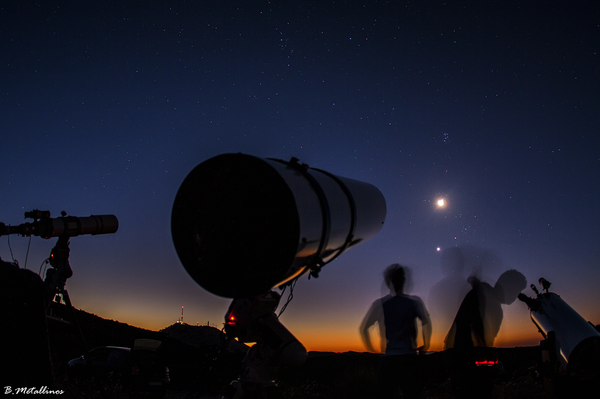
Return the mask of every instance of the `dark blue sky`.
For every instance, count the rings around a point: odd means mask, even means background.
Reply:
[[[382,233],[327,266],[318,280],[300,281],[283,320],[302,340],[331,342],[345,333],[358,343],[357,327],[371,302],[380,295],[381,271],[392,262],[405,263],[414,270],[415,294],[427,299],[429,287],[442,278],[438,249],[464,244],[493,250],[503,262],[483,272],[491,283],[504,269],[517,268],[532,282],[543,276],[554,282],[553,288],[586,317],[600,323],[598,290],[591,283],[599,280],[600,197],[598,136],[600,132],[600,34],[598,5],[559,2],[530,5],[519,2],[304,2],[295,5],[276,2],[172,2],[164,6],[138,2],[17,2],[0,8],[0,126],[2,133],[0,222],[22,224],[23,212],[36,208],[78,216],[115,213],[121,224],[116,235],[72,238],[71,261],[75,274],[67,284],[74,305],[102,316],[145,327],[160,328],[175,321],[183,304],[192,322],[221,324],[228,301],[208,294],[191,280],[179,263],[170,238],[170,211],[179,185],[196,164],[221,153],[234,152],[285,159],[294,156],[313,167],[376,185],[386,197],[389,213]],[[1,237],[0,256],[7,261],[15,257],[24,267],[28,239],[15,237]],[[506,318],[533,337],[537,334],[522,303],[506,308]],[[27,267],[36,271],[55,242],[33,237]],[[447,198],[448,207],[441,211],[433,206],[438,195]]]

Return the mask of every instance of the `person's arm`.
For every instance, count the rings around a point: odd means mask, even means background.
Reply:
[[[424,344],[419,352],[425,354],[423,353],[427,352],[430,346],[431,337],[432,333],[432,327],[430,319],[428,319],[426,323],[422,320],[422,330],[423,340]]]
[[[432,327],[430,318],[429,314],[426,309],[424,304],[420,299],[418,300],[419,306],[419,314],[418,316],[421,322],[423,341],[423,346],[418,348],[419,353],[424,354],[429,349],[431,340],[432,331]]]
[[[370,335],[369,330],[375,323],[381,322],[380,318],[381,310],[380,300],[373,303],[364,318],[359,329],[362,340],[367,350],[371,352],[376,352],[373,346]]]

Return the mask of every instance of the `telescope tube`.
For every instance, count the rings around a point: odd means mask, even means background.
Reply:
[[[81,235],[87,235],[110,234],[115,233],[118,229],[118,218],[114,215],[91,215],[88,217],[80,217],[66,216],[55,218],[45,218],[29,223],[24,223],[17,226],[6,226],[0,222],[0,235],[17,234],[24,236],[39,236],[43,238],[47,238],[64,236],[73,237]]]
[[[171,219],[171,227],[174,246],[185,269],[200,286],[219,296],[241,298],[262,294],[272,288],[283,284],[311,270],[316,275],[321,267],[334,259],[349,248],[376,235],[382,227],[386,213],[385,199],[379,190],[370,184],[338,176],[301,164],[294,158],[288,162],[271,159],[263,159],[243,154],[223,154],[203,162],[193,169],[183,182],[175,198]]]
[[[530,315],[532,320],[542,334],[546,338],[553,333],[556,341],[556,351],[563,366],[573,368],[573,360],[581,357],[585,354],[578,354],[578,352],[585,351],[586,342],[590,340],[600,341],[600,333],[577,312],[570,306],[558,295],[551,292],[538,295],[534,306],[530,311]],[[600,362],[600,357],[595,360]]]

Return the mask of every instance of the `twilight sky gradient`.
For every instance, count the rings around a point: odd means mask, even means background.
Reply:
[[[530,284],[542,276],[554,283],[552,289],[589,320],[600,324],[600,183],[600,44],[599,5],[594,2],[548,2],[531,5],[520,2],[418,2],[369,0],[364,2],[173,1],[161,6],[139,1],[106,1],[10,2],[0,7],[0,129],[2,140],[0,192],[0,221],[14,225],[25,222],[23,212],[35,209],[50,210],[55,218],[64,209],[69,215],[114,214],[120,219],[116,235],[72,237],[70,262],[75,274],[66,284],[74,306],[99,315],[149,329],[159,329],[174,323],[185,305],[184,321],[221,326],[230,300],[214,296],[195,284],[180,264],[170,238],[170,215],[174,197],[183,179],[199,163],[220,153],[237,152],[288,160],[293,155],[312,167],[376,185],[386,197],[389,213],[381,233],[325,267],[319,279],[302,278],[281,321],[311,350],[363,350],[357,329],[371,302],[382,295],[381,272],[392,262],[408,265],[414,274],[413,294],[427,300],[429,288],[443,277],[438,249],[467,245],[492,250],[500,260],[483,268],[483,278],[493,284],[502,272],[513,267],[525,274]],[[28,255],[29,238],[0,237],[0,256],[37,272],[56,240],[33,237]],[[540,338],[522,302],[505,308],[505,320],[497,340],[498,346],[535,345]],[[440,195],[448,201],[444,210],[435,206]]]

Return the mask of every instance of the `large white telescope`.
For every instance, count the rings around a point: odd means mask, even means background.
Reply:
[[[531,287],[536,294],[536,298],[531,298],[523,294],[519,294],[519,299],[526,303],[530,310],[531,319],[545,339],[546,348],[555,353],[555,357],[568,372],[572,376],[593,381],[597,386],[600,375],[600,334],[593,325],[587,321],[558,295],[548,291],[551,283],[541,277],[539,281],[544,290],[541,294],[532,283]]]
[[[333,175],[300,163],[294,158],[288,162],[274,159],[263,159],[239,153],[218,155],[199,164],[184,180],[176,196],[172,210],[171,227],[174,246],[185,269],[200,286],[217,295],[234,298],[240,298],[258,295],[283,284],[309,271],[316,276],[322,266],[331,261],[349,248],[376,235],[381,230],[386,214],[386,202],[380,191],[371,184]]]

